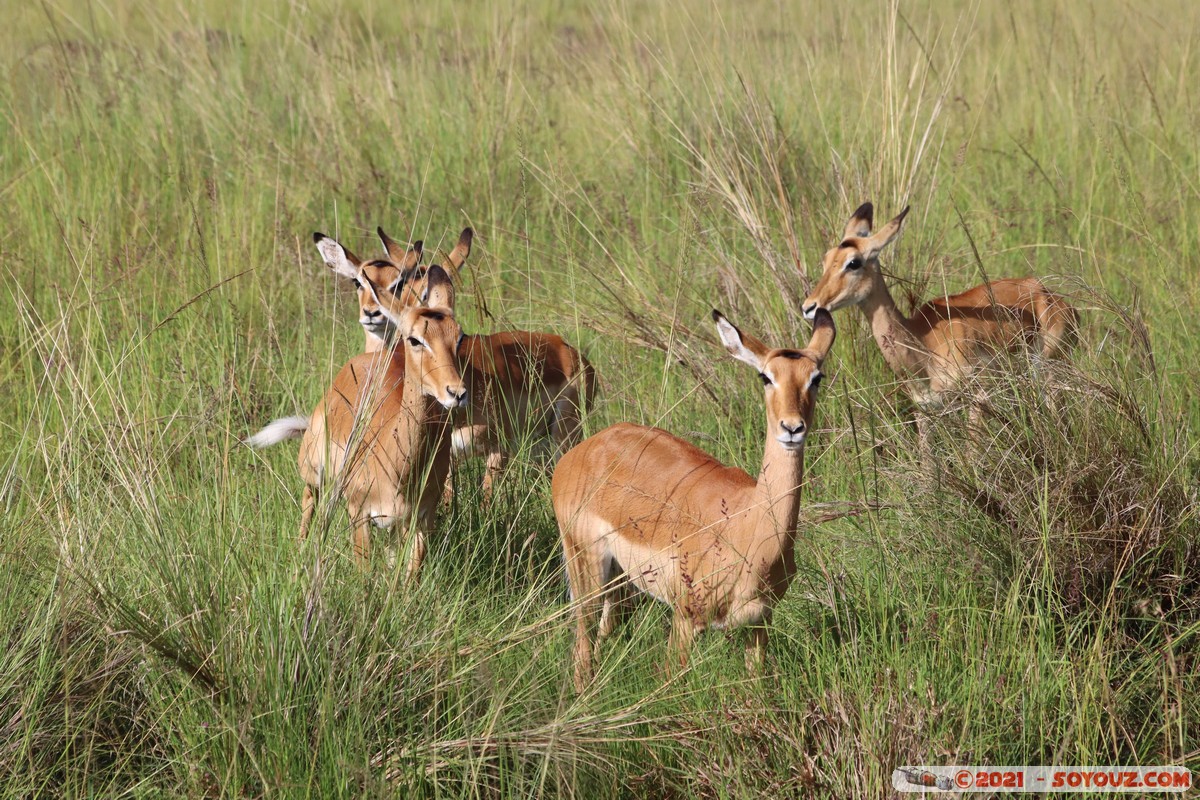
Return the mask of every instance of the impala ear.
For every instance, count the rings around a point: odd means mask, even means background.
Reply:
[[[845,228],[843,239],[858,238],[865,238],[870,236],[873,225],[873,206],[871,202],[865,202],[853,213]]]
[[[735,326],[724,317],[718,310],[713,309],[712,316],[723,344],[729,353],[735,358],[753,367],[757,370],[761,370],[764,358],[769,349],[760,341],[750,336],[745,335]]]
[[[448,254],[447,259],[450,265],[457,271],[462,267],[470,253],[473,240],[474,233],[472,228],[468,227],[461,232],[458,242],[451,252]]]
[[[377,233],[390,260],[402,269],[410,269],[418,265],[423,249],[423,241],[417,241],[407,247],[388,236],[381,227],[377,227]]]
[[[335,240],[319,232],[314,232],[313,239],[316,246],[327,266],[340,276],[353,280],[357,278],[361,260]]]
[[[831,313],[823,308],[818,308],[815,313],[813,324],[813,332],[806,349],[814,354],[819,362],[824,360],[828,355],[836,338],[836,330]]]
[[[906,206],[903,211],[885,225],[876,233],[867,240],[863,249],[864,258],[870,259],[875,257],[899,235],[902,223],[911,208]]]
[[[423,240],[418,240],[412,244],[406,252],[400,265],[402,269],[407,270],[415,269],[419,265],[423,252]]]
[[[455,297],[453,285],[449,275],[441,266],[433,265],[428,269],[425,289],[422,296],[422,306],[433,307],[445,308],[453,310]]]

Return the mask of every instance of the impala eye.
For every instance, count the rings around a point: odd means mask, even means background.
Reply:
[[[818,373],[811,378],[810,382],[810,386],[812,390],[817,390],[819,387],[822,380],[823,376],[822,374]]]
[[[844,270],[849,271],[856,270],[862,267],[862,259],[855,257],[846,262],[844,266]]]
[[[772,382],[769,376],[760,371],[759,376],[762,381],[764,386],[769,386]]]
[[[356,289],[362,289],[363,287],[362,283],[357,279],[359,278],[352,278],[352,281]]]
[[[418,339],[410,336],[406,339],[409,345],[415,348],[419,348],[423,346],[422,342]]]

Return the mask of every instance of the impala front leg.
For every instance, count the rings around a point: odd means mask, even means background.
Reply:
[[[485,504],[490,503],[493,492],[494,485],[499,479],[507,463],[507,455],[500,448],[498,444],[492,443],[486,458],[486,466],[483,481],[483,500]]]
[[[767,624],[765,620],[748,628],[745,649],[745,661],[747,672],[753,676],[761,676],[763,669],[768,638]]]
[[[677,668],[682,671],[688,666],[691,648],[696,634],[696,628],[692,621],[677,610],[673,616],[671,629],[668,644],[668,654],[667,671],[669,675]]]
[[[983,438],[986,432],[985,423],[986,417],[992,414],[992,409],[987,392],[978,390],[973,394],[968,414],[968,432],[969,456],[973,462],[982,450]]]
[[[411,535],[411,552],[406,569],[406,581],[415,582],[419,575],[426,553],[426,539],[423,527],[419,524],[413,527]]]
[[[914,416],[918,439],[918,457],[927,482],[930,487],[936,487],[938,482],[938,466],[932,443],[932,419],[919,409]]]
[[[605,595],[598,633],[600,640],[609,637],[624,620],[628,614],[633,601],[632,592],[623,578],[615,585],[611,586]]]
[[[318,498],[316,490],[312,487],[306,485],[302,495],[302,513],[299,536],[301,540],[307,539]]]
[[[369,562],[370,553],[371,521],[367,515],[355,515],[354,520],[353,552],[355,560],[358,566],[365,569]]]

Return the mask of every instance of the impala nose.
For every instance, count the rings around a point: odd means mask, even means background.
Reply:
[[[794,437],[798,434],[803,434],[805,430],[805,423],[801,420],[796,425],[792,426],[782,420],[780,423],[781,427],[788,436]]]
[[[804,318],[811,321],[815,318],[815,315],[818,308],[818,303],[814,301],[806,302],[802,307],[802,311]]]
[[[803,420],[799,420],[796,424],[792,425],[780,420],[780,426],[783,432],[775,438],[787,452],[799,452],[804,445],[806,425]]]
[[[468,393],[466,387],[455,387],[447,386],[446,389],[447,394],[451,401],[449,408],[458,408],[465,407],[468,402]]]

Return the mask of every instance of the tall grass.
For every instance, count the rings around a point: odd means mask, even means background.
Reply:
[[[452,4],[101,4],[71,0],[10,9],[0,40],[9,79],[0,90],[0,194],[5,212],[0,350],[0,783],[5,795],[884,796],[900,763],[1177,763],[1199,768],[1196,576],[1200,466],[1195,269],[1200,203],[1193,48],[1200,15],[1189,3],[819,4]],[[252,454],[237,442],[271,417],[311,410],[336,369],[362,345],[351,294],[321,266],[308,237],[320,229],[369,254],[375,225],[446,248],[467,223],[480,233],[459,301],[469,331],[524,327],[561,333],[597,365],[602,392],[588,429],[622,419],[659,424],[752,471],[763,440],[760,392],[718,348],[706,322],[712,305],[776,346],[807,339],[796,305],[852,208],[871,198],[883,214],[915,207],[885,266],[902,307],[997,276],[1039,274],[1083,308],[1083,341],[1067,365],[1016,362],[989,380],[994,408],[972,444],[961,412],[938,421],[940,486],[922,480],[907,404],[859,318],[845,312],[809,460],[799,578],[777,612],[766,679],[747,681],[738,648],[709,635],[686,674],[663,676],[665,613],[648,605],[603,649],[593,690],[570,692],[568,607],[546,475],[535,458],[518,458],[489,508],[478,503],[479,464],[468,465],[417,586],[406,587],[382,560],[365,572],[353,568],[344,513],[301,543],[294,448]]]

